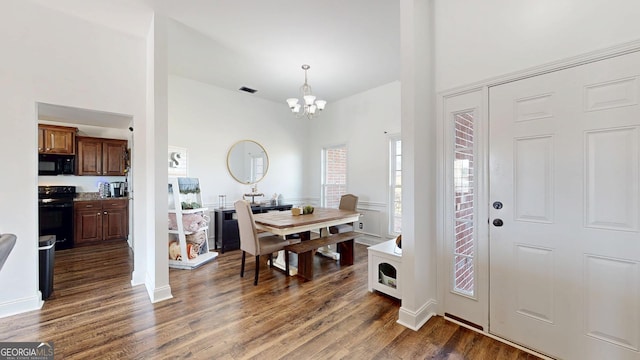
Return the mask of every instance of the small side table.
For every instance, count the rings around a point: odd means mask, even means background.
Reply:
[[[368,247],[368,290],[372,292],[376,290],[401,300],[401,294],[402,278],[401,273],[402,253],[401,249],[396,246],[394,239]]]

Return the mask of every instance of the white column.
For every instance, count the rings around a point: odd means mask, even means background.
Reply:
[[[147,121],[145,130],[146,138],[145,155],[146,191],[143,200],[147,207],[147,229],[145,241],[147,242],[147,275],[145,283],[152,302],[156,302],[172,298],[169,281],[167,233],[168,193],[168,169],[166,156],[168,147],[168,47],[166,18],[155,13],[153,22],[148,41],[147,52],[148,56],[147,109]]]
[[[402,290],[402,306],[399,312],[399,323],[417,331],[436,311],[436,228],[435,224],[436,186],[435,176],[436,164],[436,121],[434,81],[433,30],[433,0],[404,0],[400,1],[402,66],[401,75],[401,116],[403,185],[402,198],[403,207],[402,266],[403,285]]]

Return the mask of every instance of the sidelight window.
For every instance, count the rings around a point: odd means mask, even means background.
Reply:
[[[475,199],[474,188],[474,111],[468,111],[454,114],[454,151],[453,162],[454,214],[454,244],[453,248],[454,268],[453,290],[468,296],[475,296],[475,268],[476,258],[474,206]]]
[[[400,235],[402,228],[402,166],[401,168],[402,158],[402,142],[399,134],[390,136],[389,149],[389,186],[390,184],[389,193],[390,203],[389,216],[389,233],[393,235]]]

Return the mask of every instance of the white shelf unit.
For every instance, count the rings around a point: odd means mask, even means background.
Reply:
[[[197,222],[198,228],[186,230],[184,221],[187,216],[191,214],[196,216],[201,215],[204,219],[208,218],[209,213],[208,208],[202,207],[202,198],[200,190],[199,182],[198,178],[170,177],[168,186],[169,206],[169,224],[168,228],[169,266],[173,268],[184,269],[194,269],[214,259],[218,256],[218,252],[210,251],[208,241],[208,221]],[[179,249],[179,258],[175,252],[175,245],[176,241]],[[175,228],[171,226],[172,215],[175,216]],[[200,239],[200,243],[189,240],[193,238]],[[183,209],[183,204],[187,207],[192,207],[194,208]],[[193,246],[198,246],[198,249],[192,251]],[[189,258],[192,253],[196,254],[194,258]]]
[[[402,293],[401,291],[402,281],[401,271],[402,255],[401,249],[396,246],[395,238],[376,245],[368,247],[368,290],[372,292],[376,290],[401,300]]]

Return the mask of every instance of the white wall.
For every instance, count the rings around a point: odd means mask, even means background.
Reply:
[[[359,207],[379,211],[381,222],[379,234],[384,237],[388,234],[388,216],[389,162],[389,135],[400,133],[400,82],[396,81],[332,103],[328,103],[326,109],[314,120],[301,119],[310,126],[310,134],[306,147],[304,192],[314,201],[319,201],[321,192],[321,153],[323,148],[343,144],[347,146],[348,156],[347,192],[355,194],[359,197]]]
[[[246,93],[229,91],[211,85],[177,76],[169,76],[169,145],[187,148],[188,177],[199,177],[202,189],[203,203],[211,205],[218,205],[218,195],[226,195],[228,205],[241,198],[243,193],[250,193],[250,186],[238,183],[227,172],[226,157],[230,147],[238,141],[247,139],[256,141],[264,147],[269,157],[269,169],[263,180],[258,183],[258,191],[265,194],[264,200],[270,199],[274,193],[281,194],[285,203],[297,203],[305,195],[303,191],[303,155],[305,151],[308,134],[305,121],[293,118],[285,102],[281,104],[261,99]]]
[[[547,0],[525,1],[499,0],[471,1],[465,0],[435,0],[436,43],[436,89],[440,91],[501,75],[578,55],[638,39],[640,32],[640,3],[636,0]]]
[[[0,274],[0,317],[14,313],[35,309],[41,305],[38,291],[37,208],[37,124],[36,103],[41,102],[131,115],[134,119],[144,117],[144,91],[145,65],[144,40],[96,26],[82,20],[61,14],[21,0],[4,0],[0,6],[0,46],[3,54],[0,69],[0,153],[11,154],[11,160],[4,163],[0,180],[0,232],[16,233],[18,239],[17,244]]]
[[[169,144],[187,149],[188,176],[200,178],[204,204],[217,205],[218,195],[225,194],[229,205],[251,190],[249,186],[237,183],[228,173],[226,165],[226,153],[235,142],[244,139],[255,140],[264,146],[269,156],[270,165],[265,179],[258,184],[258,189],[268,199],[275,193],[281,194],[284,202],[297,204],[318,202],[320,195],[320,154],[323,147],[345,143],[349,149],[348,191],[360,196],[360,206],[381,212],[381,235],[387,235],[388,193],[388,134],[400,133],[400,82],[394,82],[327,105],[327,110],[313,120],[294,118],[285,103],[266,101],[241,92],[233,92],[207,84],[177,76],[170,76],[169,89]]]

